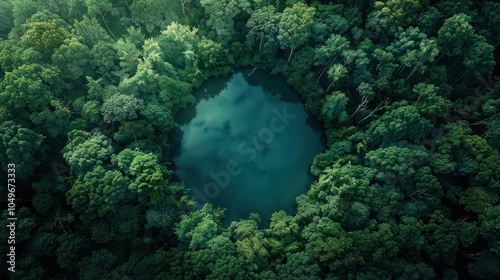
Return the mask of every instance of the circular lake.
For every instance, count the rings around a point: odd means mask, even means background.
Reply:
[[[228,225],[231,221],[245,219],[253,212],[258,213],[262,220],[262,224],[267,226],[272,212],[283,210],[291,214],[295,205],[295,197],[305,192],[313,179],[309,169],[314,157],[323,150],[321,126],[305,110],[298,93],[288,86],[283,78],[270,75],[263,71],[249,69],[235,72],[226,77],[211,79],[203,84],[195,91],[196,103],[188,108],[177,113],[176,117],[178,146],[174,159],[175,173],[191,190],[191,194],[199,205],[210,203],[227,209],[224,225]]]

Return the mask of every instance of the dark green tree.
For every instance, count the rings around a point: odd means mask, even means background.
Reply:
[[[282,49],[291,49],[288,58],[288,62],[291,58],[294,50],[304,44],[308,40],[312,26],[315,9],[299,2],[290,7],[285,8],[281,16],[278,26],[278,41]]]
[[[2,162],[1,170],[7,174],[8,169],[11,169],[8,164],[15,164],[15,177],[18,179],[26,179],[30,178],[36,168],[40,165],[44,151],[44,147],[43,142],[45,137],[27,128],[21,126],[12,121],[5,121],[0,126],[0,162]]]

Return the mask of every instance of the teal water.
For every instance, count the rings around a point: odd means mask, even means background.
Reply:
[[[233,73],[227,77],[211,79],[203,84],[195,92],[196,104],[176,114],[178,146],[174,161],[176,174],[191,190],[191,194],[199,205],[210,203],[227,209],[224,224],[228,225],[231,221],[245,219],[253,212],[260,214],[263,225],[268,225],[271,214],[280,209],[292,214],[295,204],[295,196],[305,192],[313,179],[309,169],[314,157],[323,150],[321,126],[311,118],[305,110],[298,94],[281,78],[269,75],[263,71],[242,70]]]

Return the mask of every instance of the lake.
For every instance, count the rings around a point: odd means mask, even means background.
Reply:
[[[309,169],[315,156],[324,150],[322,128],[305,110],[298,93],[291,88],[282,77],[273,76],[261,70],[236,70],[230,76],[211,79],[202,84],[194,93],[196,100],[195,104],[177,113],[175,117],[177,140],[174,156],[175,173],[191,190],[191,194],[198,204],[210,203],[227,209],[223,223],[226,227],[230,222],[248,218],[249,214],[253,212],[258,213],[262,220],[261,225],[267,226],[272,213],[281,209],[292,215],[295,204],[295,197],[305,192],[313,179]]]

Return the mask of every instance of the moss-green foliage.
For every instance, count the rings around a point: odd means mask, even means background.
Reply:
[[[149,0],[76,0],[64,1],[0,0],[0,160],[3,180],[10,162],[16,164],[16,272],[11,279],[340,279],[499,279],[500,241],[500,100],[497,71],[500,18],[500,4],[493,1],[448,0],[330,1],[191,0],[171,1]],[[282,76],[302,95],[306,110],[325,124],[327,149],[315,157],[310,172],[317,177],[305,194],[296,197],[297,208],[294,214],[279,211],[273,214],[268,228],[260,229],[258,213],[223,228],[224,211],[208,204],[197,210],[184,185],[172,179],[170,137],[176,112],[194,102],[191,92],[209,77],[224,75],[239,66],[258,67]],[[3,264],[9,249],[4,241],[0,246]],[[7,228],[9,212],[3,211],[1,226]]]

